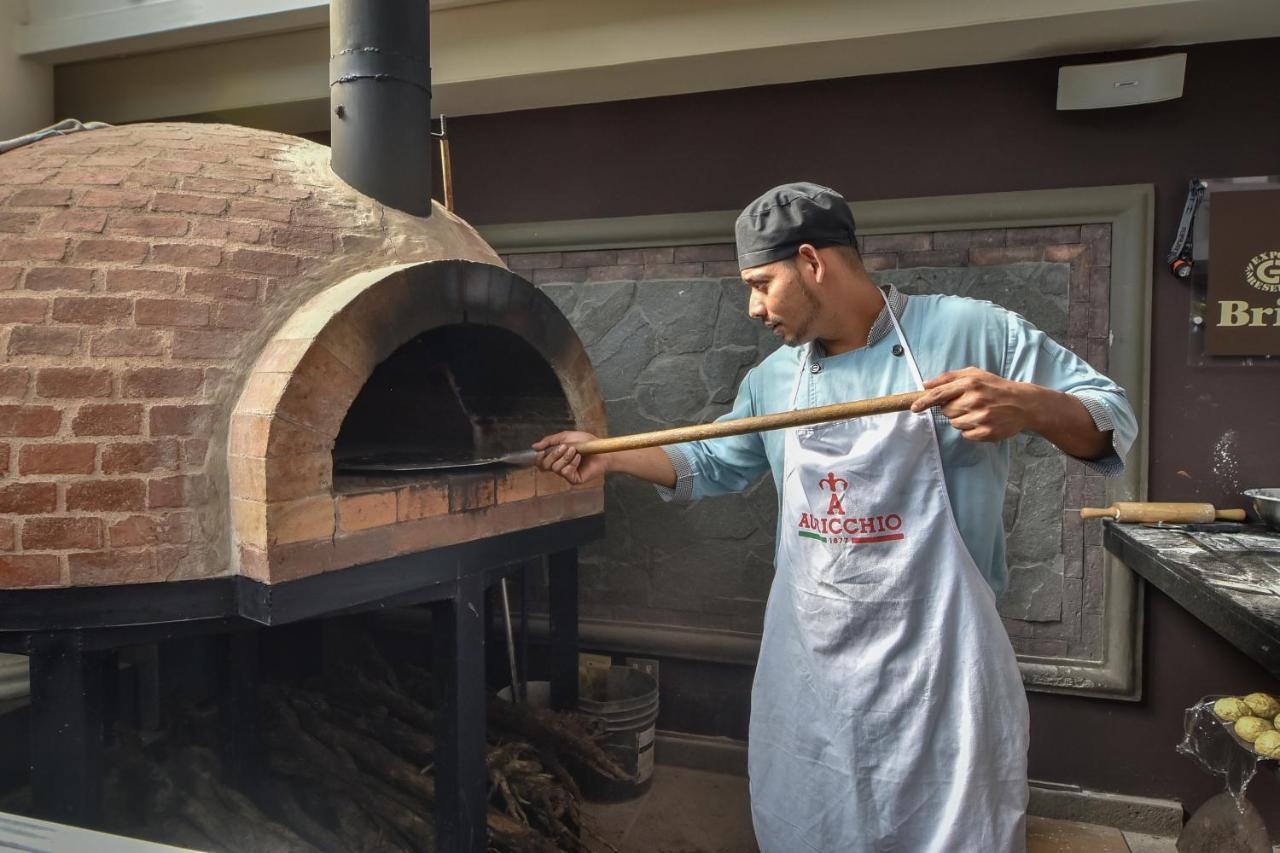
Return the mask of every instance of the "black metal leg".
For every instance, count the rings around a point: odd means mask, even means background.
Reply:
[[[576,708],[578,697],[578,554],[576,548],[553,553],[548,556],[550,641],[551,703],[553,710],[567,710]]]
[[[526,560],[521,566],[519,574],[520,598],[520,622],[518,646],[519,657],[518,662],[521,702],[527,702],[529,673],[528,662],[529,636],[528,601],[528,584],[529,564]]]
[[[457,580],[457,596],[432,604],[433,670],[437,700],[437,749],[435,770],[437,850],[452,853],[483,853],[487,846],[487,776],[485,764],[486,695],[485,690],[484,580],[481,573]]]
[[[31,703],[31,779],[33,806],[37,816],[57,822],[85,826],[97,825],[101,816],[103,728],[102,710],[104,674],[102,653],[85,651],[79,631],[32,635],[30,661]]]
[[[223,758],[232,784],[250,791],[260,780],[260,742],[258,734],[257,694],[258,668],[258,634],[256,630],[232,631],[219,637],[221,668],[220,724],[222,729]]]

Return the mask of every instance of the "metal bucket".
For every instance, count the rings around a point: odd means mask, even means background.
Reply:
[[[624,799],[638,795],[648,788],[653,772],[656,723],[659,711],[659,691],[656,679],[644,672],[629,667],[611,666],[604,679],[583,682],[578,704],[579,713],[599,720],[607,734],[603,747],[631,777],[629,782],[590,792],[603,799]]]

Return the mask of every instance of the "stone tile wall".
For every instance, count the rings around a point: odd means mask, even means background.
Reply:
[[[746,316],[746,291],[738,280],[732,245],[723,245],[508,255],[510,268],[540,284],[576,327],[597,371],[614,435],[709,420],[727,411],[743,374],[778,344]],[[618,477],[605,486],[609,538],[583,553],[581,578],[583,617],[758,633],[771,578],[777,497],[768,476],[744,492],[683,507],[663,504],[651,487]],[[876,279],[911,293],[951,293],[987,299],[1015,310],[1100,369],[1106,370],[1110,273],[1110,226],[1088,224],[1062,227],[973,230],[869,236],[861,242],[864,260]],[[1081,524],[1078,508],[1104,502],[1103,478],[1057,452],[1040,438],[1025,436],[1016,440],[1004,516],[1009,545],[1010,589],[1000,606],[1008,630],[1021,656],[1097,660],[1102,656],[1103,564],[1099,523]]]

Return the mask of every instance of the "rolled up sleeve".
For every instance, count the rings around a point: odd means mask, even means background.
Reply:
[[[1123,389],[1076,354],[1062,346],[1017,314],[1008,312],[1008,346],[1006,354],[1004,377],[1012,380],[1032,383],[1070,394],[1082,402],[1099,431],[1111,433],[1112,451],[1100,458],[1079,460],[1089,468],[1105,475],[1120,475],[1125,469],[1125,461],[1137,436],[1137,419]]]
[[[695,501],[707,496],[726,494],[744,490],[769,468],[763,440],[759,432],[673,445],[663,448],[676,472],[675,488],[657,487],[659,495],[665,500],[678,503]],[[740,385],[732,410],[716,420],[720,421],[756,415],[754,401],[754,372],[749,372]]]

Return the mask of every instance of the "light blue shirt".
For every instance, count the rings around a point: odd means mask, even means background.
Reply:
[[[1017,314],[988,302],[953,296],[914,295],[907,299],[891,289],[890,295],[906,337],[925,379],[972,365],[1011,380],[1037,384],[1074,395],[1085,404],[1099,430],[1112,430],[1114,450],[1108,455],[1085,464],[1108,475],[1120,474],[1137,433],[1137,421],[1123,390],[1074,353],[1061,346]],[[945,479],[959,530],[976,564],[998,597],[1008,584],[1002,512],[1009,465],[1010,442],[978,442],[967,440],[935,410]],[[675,489],[658,489],[665,499],[681,501],[741,491],[769,469],[779,489],[783,477],[784,431],[774,431],[681,444],[666,449],[678,476]],[[834,356],[816,358],[818,373],[805,364],[796,406],[805,408],[917,390],[906,357],[893,355],[898,341],[883,310],[867,346]],[[748,372],[741,383],[732,409],[721,420],[787,411],[804,347],[781,347]]]

